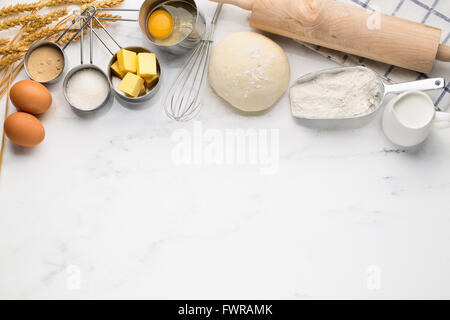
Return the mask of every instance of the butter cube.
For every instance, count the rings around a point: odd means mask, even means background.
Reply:
[[[138,97],[142,96],[146,94],[146,88],[144,83],[141,88],[138,96],[140,96]],[[127,95],[125,96],[132,97],[132,96],[128,94],[124,94]]]
[[[144,78],[146,87],[150,89],[152,87],[156,84],[159,78],[158,75],[153,75],[155,76],[146,77]]]
[[[136,62],[136,53],[125,49],[121,49],[117,54],[117,58],[119,69],[124,73],[128,72],[135,73],[136,73],[137,69]]]
[[[142,84],[142,86],[139,93],[139,96],[142,96],[146,94],[146,89],[145,84]]]
[[[145,78],[157,75],[157,64],[156,55],[152,53],[138,53],[137,58],[137,75],[143,78]]]
[[[144,79],[132,73],[128,72],[119,84],[118,89],[120,90],[126,94],[132,97],[138,97],[141,91],[141,89],[144,84]]]
[[[126,72],[123,72],[119,67],[117,59],[110,67],[113,73],[114,74],[121,79],[125,76]]]

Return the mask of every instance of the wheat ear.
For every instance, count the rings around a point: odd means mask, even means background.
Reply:
[[[19,25],[23,25],[33,21],[37,18],[37,14],[30,14],[30,15],[18,17],[4,19],[4,20],[0,22],[0,31],[8,29]]]
[[[19,4],[7,6],[0,9],[0,18],[4,18],[12,15],[16,15],[24,12],[31,11],[32,11],[40,7],[41,3],[41,1],[37,1],[37,2],[26,4]]]
[[[1,59],[0,60],[0,70],[1,70],[10,65],[14,63],[20,59],[25,55],[25,52],[19,52],[21,53],[16,53],[6,56]]]
[[[92,2],[88,4],[83,5],[81,8],[83,10],[89,5],[93,5],[98,8],[110,8],[115,7],[120,5],[125,1],[123,0],[104,0],[102,1],[98,1]]]
[[[66,7],[61,9],[57,9],[45,15],[43,15],[39,16],[36,20],[29,23],[24,30],[22,35],[23,37],[27,37],[37,30],[46,26],[58,20],[62,17],[67,15],[68,11]]]
[[[52,7],[66,5],[77,5],[75,4],[81,5],[90,3],[93,0],[49,0],[47,1],[42,3],[41,6],[46,7]]]

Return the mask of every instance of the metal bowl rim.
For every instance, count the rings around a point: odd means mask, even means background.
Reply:
[[[111,70],[111,66],[117,58],[117,52],[112,56],[109,62],[108,67],[108,72],[107,77],[111,88],[114,93],[125,101],[130,103],[134,103],[138,104],[148,100],[152,98],[150,95],[155,93],[159,88],[163,72],[158,56],[156,53],[144,47],[136,46],[127,46],[122,49],[141,49],[146,52],[155,54],[157,62],[157,69],[159,69],[159,73],[158,75],[159,79],[157,84],[143,96],[135,97],[130,97],[126,96],[114,87],[112,80],[113,76]]]
[[[67,58],[67,56],[64,51],[59,44],[56,43],[51,41],[45,40],[43,40],[36,43],[29,47],[24,57],[24,68],[27,75],[31,80],[38,82],[42,84],[49,84],[57,82],[63,75],[66,68]],[[58,76],[53,79],[46,81],[39,81],[32,77],[28,69],[28,61],[29,57],[34,50],[45,45],[49,45],[58,48],[62,54],[64,61],[63,65],[63,69],[61,71],[58,75]]]
[[[90,113],[98,110],[105,106],[110,96],[111,92],[111,86],[107,76],[103,70],[97,66],[93,64],[80,64],[80,65],[73,67],[67,74],[64,79],[63,86],[63,90],[64,96],[66,100],[70,105],[71,107],[80,112],[86,113]],[[93,69],[99,71],[104,76],[107,81],[108,85],[108,93],[106,97],[102,103],[100,105],[93,109],[87,110],[80,109],[73,105],[70,101],[67,95],[67,86],[68,82],[73,75],[74,74],[83,69]]]
[[[146,37],[150,42],[152,44],[163,49],[169,48],[180,45],[180,44],[188,38],[196,29],[197,28],[193,28],[191,32],[185,37],[179,41],[175,43],[167,45],[163,44],[159,44],[151,40],[151,39],[148,34],[148,29],[145,33]],[[206,26],[206,21],[204,16],[197,4],[195,0],[192,0],[193,4],[195,5],[194,8],[196,12],[195,26],[197,26],[199,19],[202,19],[205,25]],[[163,5],[164,4],[168,2],[186,2],[188,1],[180,0],[168,0],[161,3],[150,10],[149,13],[146,18],[145,25],[148,25],[148,20],[151,12],[152,12]],[[206,27],[205,29],[202,35],[200,35],[200,39],[202,39],[206,32]],[[140,9],[142,10],[143,7],[146,1],[144,1]]]

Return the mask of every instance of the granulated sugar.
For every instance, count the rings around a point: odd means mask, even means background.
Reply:
[[[87,68],[76,72],[71,76],[67,83],[66,94],[71,105],[78,109],[85,111],[93,110],[100,106],[106,99],[109,93],[109,83],[103,74],[99,71],[93,68]]]

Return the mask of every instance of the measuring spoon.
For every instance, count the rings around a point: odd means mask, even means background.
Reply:
[[[83,33],[81,32],[86,26],[90,20],[88,20],[83,16],[86,14],[95,14],[96,8],[91,5],[87,7],[74,19],[70,25],[54,42],[46,40],[40,41],[31,46],[27,51],[24,57],[24,65],[25,71],[29,78],[35,81],[39,82],[43,84],[50,84],[55,83],[62,78],[68,63],[67,64],[68,59],[66,53],[65,55],[65,50],[77,36],[81,33],[81,38],[83,37]],[[28,68],[28,61],[31,54],[34,50],[44,46],[50,46],[58,50],[63,58],[63,67],[61,71],[58,76],[50,80],[46,81],[39,81],[32,76]],[[62,38],[82,19],[80,26],[73,36],[69,40],[65,45],[60,45],[59,43]]]
[[[92,35],[93,31],[92,24],[92,19],[95,15],[96,9],[94,6],[94,10],[90,12],[88,17],[82,17],[83,21],[85,21],[83,24],[83,28],[89,23],[90,38],[89,41],[89,50],[90,60],[88,64],[84,64],[83,53],[83,43],[84,41],[83,32],[81,33],[80,46],[80,65],[75,67],[70,70],[64,79],[63,84],[63,88],[64,96],[66,100],[71,106],[74,110],[80,113],[90,113],[98,110],[103,107],[108,103],[111,92],[111,87],[109,83],[108,78],[104,71],[100,68],[93,64],[93,39]],[[92,69],[96,71],[103,77],[105,81],[108,85],[108,90],[107,94],[103,100],[100,104],[91,108],[84,109],[74,104],[70,99],[67,90],[69,81],[73,75],[77,73],[88,69]]]
[[[445,88],[445,82],[444,78],[433,78],[390,85],[384,83],[380,77],[375,72],[368,68],[360,66],[356,66],[354,67],[345,67],[328,69],[308,74],[298,79],[290,88],[291,110],[292,114],[295,118],[317,120],[332,120],[355,119],[368,116],[378,111],[383,102],[384,99],[388,94],[399,93],[416,90],[425,91]],[[338,118],[330,116],[329,118],[326,117],[322,118],[308,117],[297,114],[292,102],[292,88],[298,85],[312,80],[323,74],[331,74],[349,71],[358,69],[375,75],[379,85],[382,89],[380,95],[376,97],[376,101],[369,111],[355,116],[343,117]]]
[[[90,38],[92,42],[93,36],[91,35],[95,35],[100,42],[107,50],[110,53],[112,57],[108,65],[108,75],[107,77],[111,88],[114,93],[116,98],[127,104],[139,104],[144,102],[154,97],[159,90],[162,76],[162,71],[160,63],[158,57],[156,60],[158,76],[157,84],[147,90],[145,94],[137,97],[128,96],[117,89],[117,85],[113,83],[114,76],[111,70],[111,66],[117,59],[117,52],[115,53],[111,50],[104,40],[98,34],[92,27],[90,28],[91,36]],[[118,50],[125,49],[138,53],[144,52],[148,53],[152,53],[151,51],[143,47],[135,46],[130,46],[123,48],[119,43],[104,26],[99,19],[99,18],[94,15],[92,20],[94,20],[100,27],[109,37],[117,46],[120,49]]]

